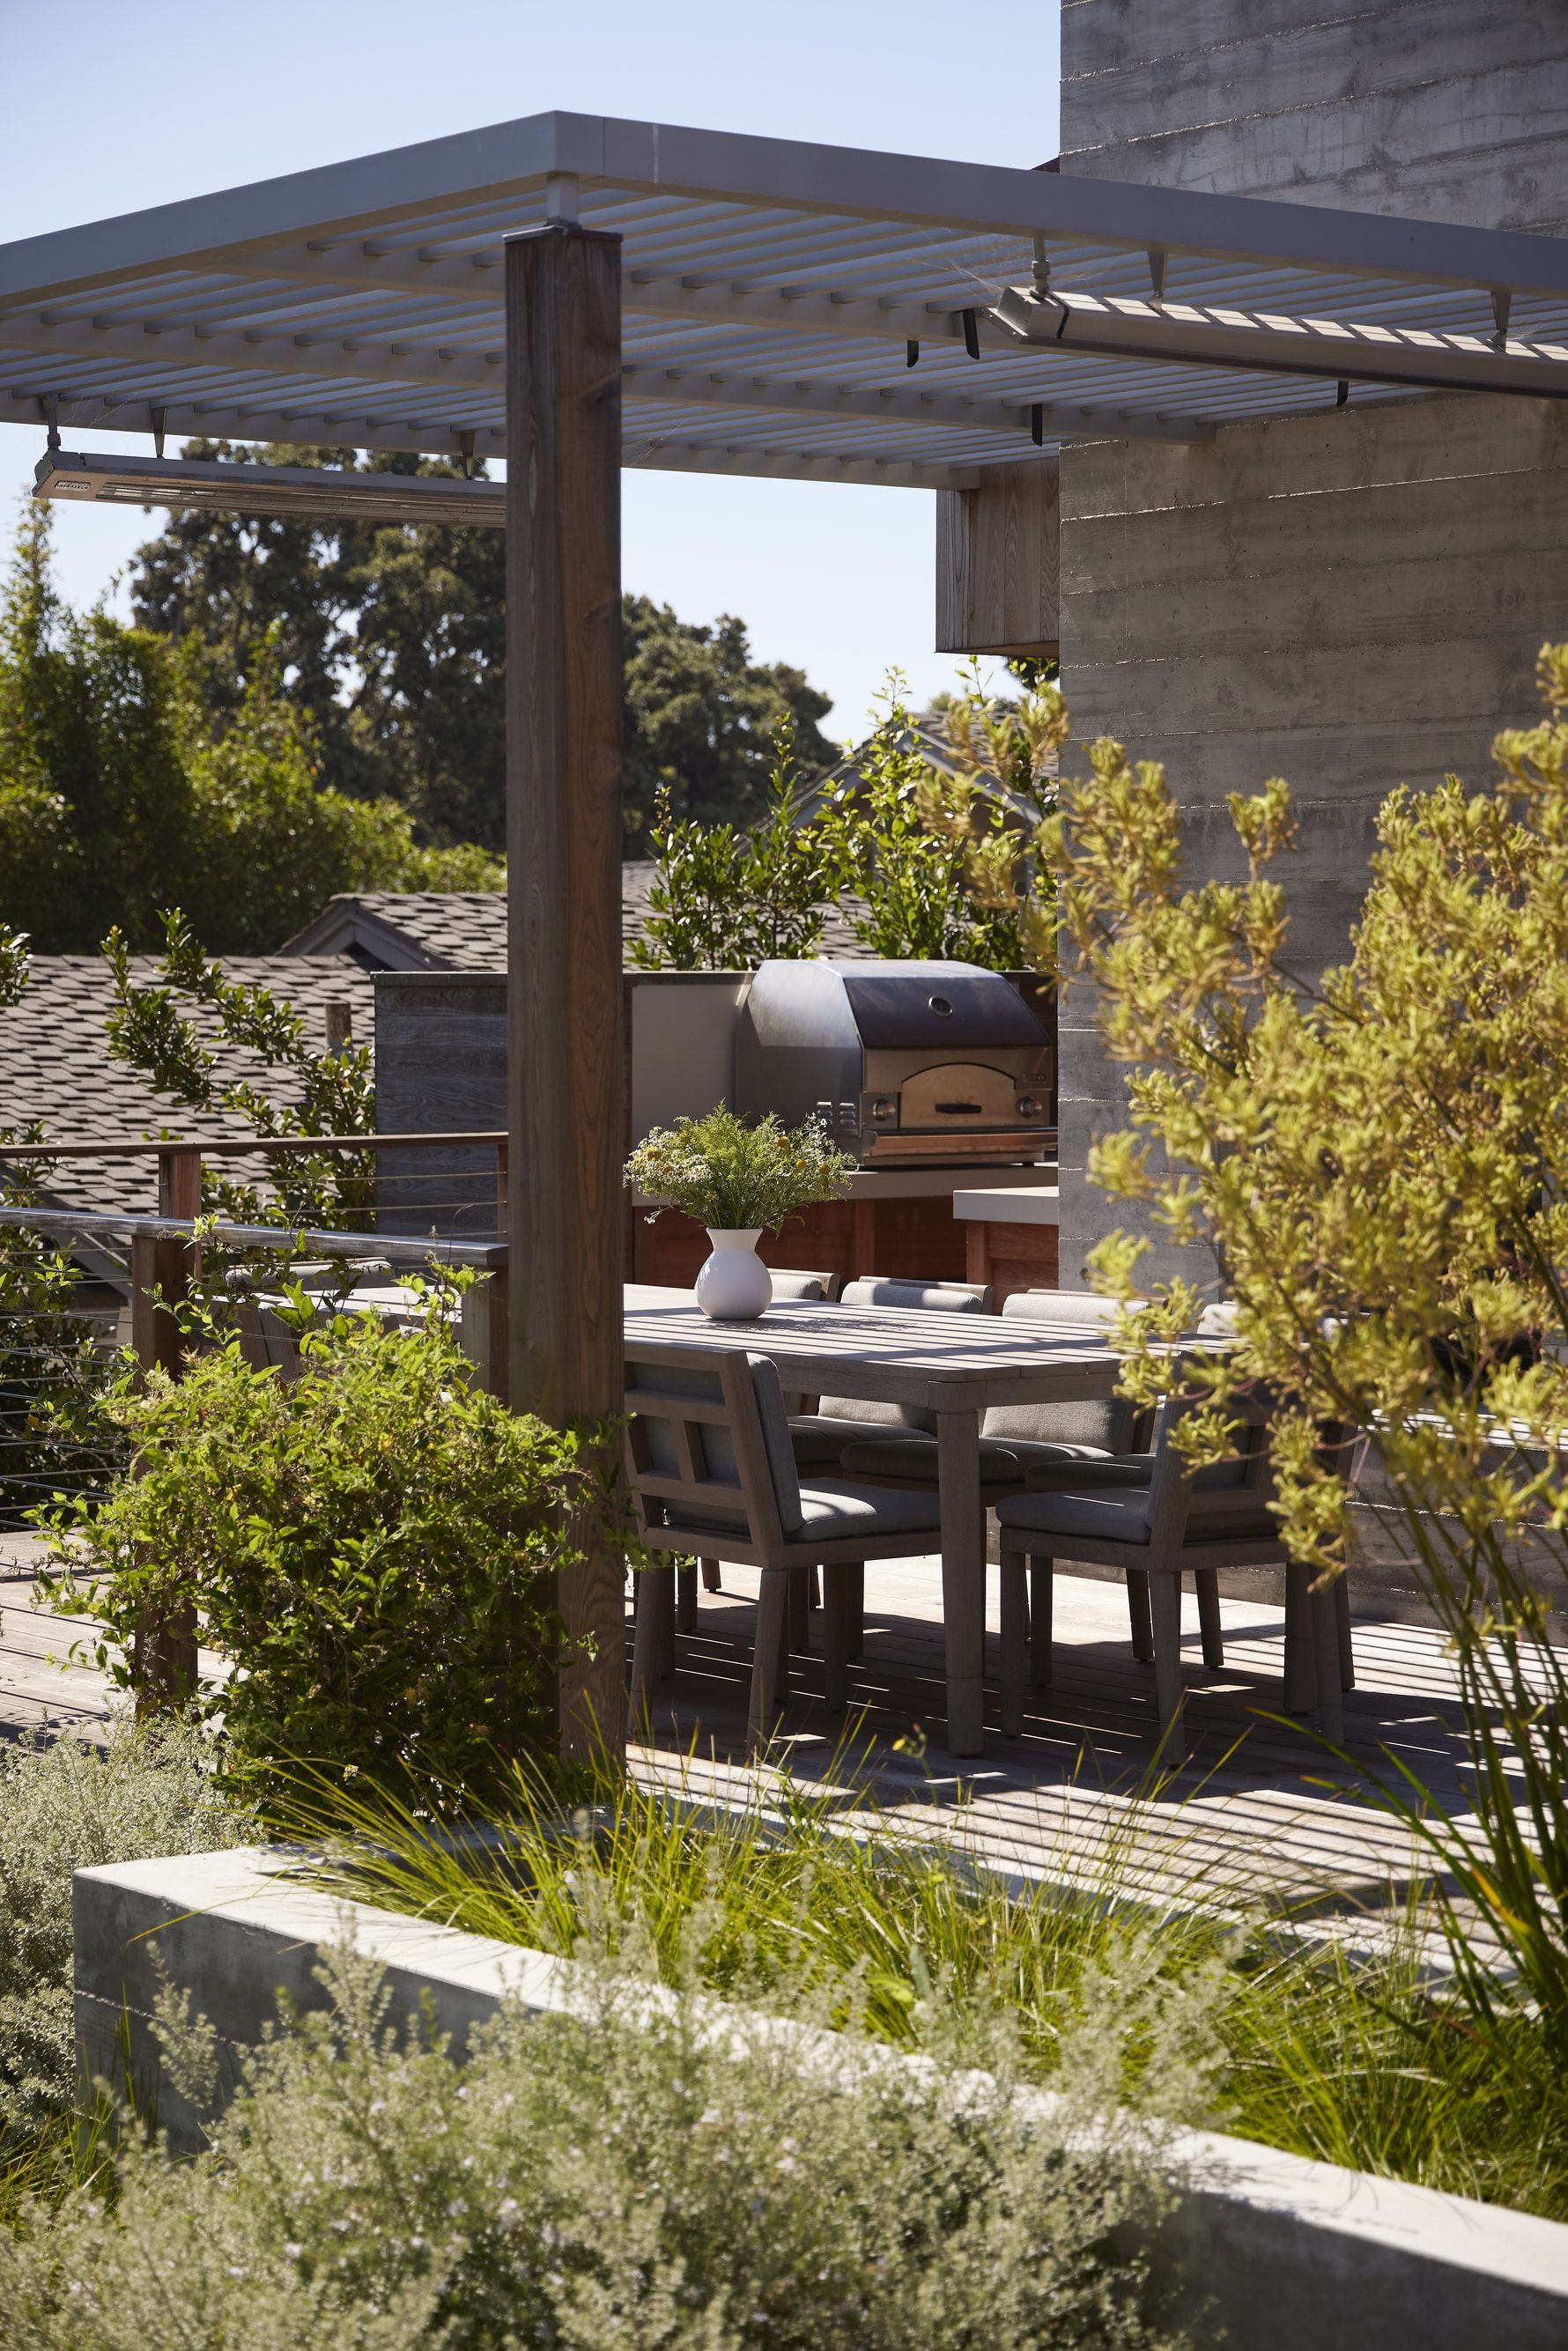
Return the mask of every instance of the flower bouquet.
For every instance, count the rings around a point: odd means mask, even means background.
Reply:
[[[627,1180],[653,1203],[650,1222],[668,1206],[687,1215],[706,1228],[714,1249],[697,1279],[697,1301],[715,1319],[748,1319],[761,1313],[771,1300],[771,1280],[755,1248],[762,1230],[778,1231],[806,1206],[846,1192],[853,1163],[830,1143],[821,1124],[810,1121],[789,1132],[771,1114],[753,1125],[723,1106],[699,1118],[682,1118],[672,1131],[655,1127],[632,1154],[623,1171]]]

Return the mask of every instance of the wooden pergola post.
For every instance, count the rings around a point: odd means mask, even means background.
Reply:
[[[508,1217],[512,1405],[558,1424],[619,1414],[622,1396],[620,478],[621,451],[621,239],[559,218],[510,238],[506,245],[507,455],[507,648],[508,929]],[[614,1542],[600,1540],[584,1564],[561,1575],[559,1603],[574,1647],[560,1678],[560,1750],[570,1759],[622,1751],[625,1739],[623,1559]]]

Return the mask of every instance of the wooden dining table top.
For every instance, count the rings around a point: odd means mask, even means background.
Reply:
[[[704,1314],[692,1292],[629,1283],[625,1290],[625,1332],[628,1342],[674,1347],[696,1345],[764,1354],[790,1368],[793,1384],[806,1390],[952,1410],[975,1410],[993,1403],[1088,1400],[1111,1395],[1119,1372],[1119,1357],[1095,1334],[995,1315],[791,1300],[776,1301],[762,1316],[743,1322],[716,1321]]]

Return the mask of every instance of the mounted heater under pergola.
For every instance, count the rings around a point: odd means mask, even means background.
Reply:
[[[1075,438],[1205,443],[1228,425],[1447,391],[1556,398],[1568,392],[1568,242],[1281,204],[553,113],[0,247],[0,418],[48,428],[42,496],[507,525],[512,1400],[557,1420],[614,1415],[622,1391],[619,476],[622,466],[928,488],[938,493],[943,643],[1039,642],[1047,598],[1026,594],[1019,627],[1006,618],[1009,565],[1049,528],[1059,447]],[[339,444],[507,461],[506,485],[102,455],[99,436],[118,432]],[[562,1677],[562,1739],[570,1751],[623,1738],[620,1565],[605,1557],[562,1579],[567,1624],[588,1639]]]

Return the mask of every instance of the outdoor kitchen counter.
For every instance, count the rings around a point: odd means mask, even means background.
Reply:
[[[982,1689],[987,1566],[978,1445],[979,1416],[991,1404],[1082,1401],[1110,1395],[1118,1374],[1118,1359],[1096,1339],[990,1317],[781,1301],[752,1322],[710,1322],[690,1296],[664,1288],[627,1284],[623,1301],[627,1337],[653,1344],[745,1350],[772,1357],[788,1374],[786,1387],[923,1407],[936,1416],[947,1710],[946,1746],[957,1757],[983,1752]]]
[[[958,1196],[1054,1196],[1051,1165],[979,1168],[966,1166],[854,1171],[847,1196],[810,1207],[780,1234],[764,1237],[760,1252],[772,1266],[835,1273],[842,1280],[873,1277],[915,1279],[991,1279],[969,1271],[967,1237],[980,1228],[959,1220]],[[649,1203],[638,1201],[631,1208],[628,1264],[636,1281],[690,1287],[710,1247],[700,1228],[668,1210],[649,1225]],[[1057,1285],[1055,1219],[1040,1218],[1032,1207],[1008,1225],[1007,1272],[999,1291]]]
[[[1056,1184],[1040,1181],[1042,1170],[1015,1171],[1029,1180],[1019,1185],[999,1183],[989,1174],[982,1186],[954,1190],[953,1216],[966,1234],[965,1279],[989,1284],[997,1294],[997,1302],[1019,1290],[1059,1285],[1058,1228],[1060,1218],[1060,1192]]]

